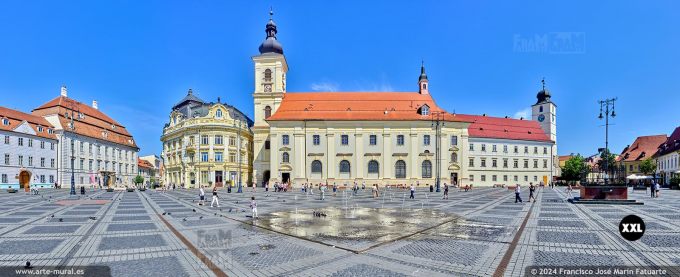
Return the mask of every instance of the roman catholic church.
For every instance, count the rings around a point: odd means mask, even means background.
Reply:
[[[282,45],[277,38],[278,28],[271,17],[266,26],[266,38],[259,47],[259,55],[252,57],[254,64],[254,121],[252,129],[254,135],[253,172],[255,184],[288,182],[296,186],[305,183],[352,184],[353,182],[385,185],[417,183],[430,186],[436,182],[461,185],[488,186],[499,184],[549,183],[558,169],[556,142],[556,105],[551,100],[551,93],[543,86],[532,105],[532,119],[515,119],[450,113],[439,107],[431,95],[425,68],[421,65],[419,77],[414,76],[414,92],[290,92],[286,90],[288,65]]]

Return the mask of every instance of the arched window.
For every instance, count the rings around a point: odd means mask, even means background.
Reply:
[[[221,118],[222,116],[222,111],[223,110],[219,109],[216,111],[216,116],[217,118]]]
[[[287,163],[289,162],[289,154],[286,152],[285,151],[282,155],[282,162]]]
[[[316,160],[314,161],[313,161],[311,165],[311,169],[312,173],[322,173],[322,163],[320,161]]]
[[[266,106],[265,109],[265,119],[271,116],[271,108],[270,106]]]
[[[406,178],[406,163],[402,160],[400,160],[395,163],[395,177],[398,178]]]
[[[350,173],[350,163],[346,160],[344,160],[340,162],[339,169],[340,173]]]
[[[266,69],[264,72],[264,81],[267,82],[271,82],[272,78],[272,71],[270,69]]]
[[[370,160],[368,164],[368,173],[371,174],[378,174],[379,172],[379,165],[377,161],[374,160]]]
[[[456,157],[458,157],[457,153],[453,152],[451,155],[451,162],[455,162],[454,163],[458,162],[458,158]]]
[[[430,161],[429,160],[425,160],[422,164],[422,178],[431,178],[432,176],[432,165]]]

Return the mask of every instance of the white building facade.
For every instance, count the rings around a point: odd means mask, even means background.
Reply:
[[[34,115],[42,116],[54,126],[59,144],[57,150],[57,182],[63,187],[69,187],[73,176],[76,187],[85,186],[129,186],[134,184],[134,177],[138,174],[137,165],[138,154],[139,149],[136,145],[133,138],[123,126],[100,111],[95,100],[91,107],[67,97],[66,87],[62,87],[61,96],[54,99],[33,110]]]
[[[664,185],[669,185],[672,178],[675,177],[680,177],[680,127],[677,127],[664,143],[660,145],[658,151],[654,156],[657,166],[656,172],[660,179],[660,183]]]
[[[0,166],[0,189],[10,189],[8,188],[27,190],[34,188],[53,187],[57,176],[57,148],[58,142],[52,125],[42,118],[0,106],[0,141],[0,152],[2,156],[2,162]]]

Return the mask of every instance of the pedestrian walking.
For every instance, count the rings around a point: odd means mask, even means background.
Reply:
[[[365,181],[363,181],[362,184],[362,190],[366,189],[365,188]]]
[[[410,197],[408,198],[413,199],[415,199],[414,195],[415,191],[415,186],[412,184],[411,183],[410,190]]]
[[[658,198],[659,196],[660,185],[659,183],[655,181],[655,188],[654,186],[655,192],[655,198]]]
[[[568,199],[572,199],[574,198],[572,192],[573,192],[573,188],[571,184],[568,184],[567,190],[568,198]]]
[[[326,186],[324,186],[320,184],[320,200],[325,200],[325,194]]]
[[[515,203],[520,202],[520,203],[523,202],[520,195],[521,191],[520,184],[516,184],[515,191]]]
[[[253,219],[258,218],[257,209],[257,201],[256,203],[255,198],[254,195],[251,199],[250,207],[252,211],[252,217]]]
[[[535,189],[536,189],[534,185],[531,183],[530,182],[529,191],[529,202],[533,202],[531,200],[533,199],[535,203],[536,200],[534,196]]]
[[[650,190],[651,198],[655,198],[656,196],[656,181],[654,181],[650,186]]]
[[[217,207],[220,207],[218,199],[217,188],[218,187],[214,186],[212,192],[212,198],[210,207],[213,207],[215,203]]]
[[[338,187],[337,186],[335,182],[334,181],[333,188],[333,195],[335,198],[337,191]]]
[[[445,182],[444,184],[444,194],[443,199],[447,199],[447,200],[449,199],[448,195],[449,191],[449,187]]]
[[[200,186],[199,193],[199,205],[204,205],[205,197],[205,193],[203,187],[204,186]]]

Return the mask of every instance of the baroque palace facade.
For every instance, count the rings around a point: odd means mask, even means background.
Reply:
[[[191,88],[185,97],[171,109],[169,121],[165,126],[161,138],[163,145],[162,157],[165,169],[163,176],[165,185],[170,185],[190,187],[207,186],[225,186],[230,184],[234,187],[240,183],[244,186],[252,182],[252,147],[253,135],[250,128],[252,121],[244,114],[232,106],[220,102],[219,97],[217,103],[206,102],[194,95]]]
[[[281,44],[277,41],[277,25],[270,19],[266,26],[266,38],[259,48],[260,54],[253,57],[255,81],[254,97],[254,158],[253,162],[255,183],[260,184],[278,182],[287,182],[297,185],[307,182],[314,183],[349,184],[355,181],[370,184],[434,184],[438,175],[442,178],[440,182],[477,185],[545,183],[552,181],[558,167],[556,152],[556,106],[551,100],[551,93],[544,87],[537,95],[537,102],[532,105],[532,119],[516,119],[449,113],[439,107],[432,98],[424,65],[418,80],[418,91],[409,92],[286,92],[288,66]]]

